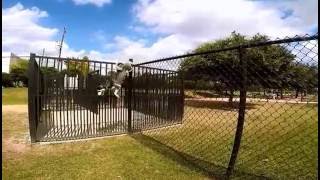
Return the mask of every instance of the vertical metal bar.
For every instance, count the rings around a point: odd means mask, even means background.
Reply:
[[[110,118],[111,122],[111,126],[109,127],[112,127],[111,132],[112,133],[114,133],[115,116],[114,115],[114,95],[112,91],[110,92],[111,104],[111,110],[110,108],[111,112],[111,120]],[[113,70],[113,64],[111,64],[111,72],[114,73]]]
[[[108,90],[107,88],[109,87],[106,87],[105,93],[103,99],[104,108],[103,106],[104,112],[103,125],[104,129],[103,127],[103,131],[104,135],[106,133],[107,121],[107,107],[108,109],[106,99],[107,90]],[[105,74],[106,72],[105,77],[106,79],[103,80],[106,81],[108,77],[108,65],[109,64],[105,63]],[[107,84],[108,84],[108,82],[104,82]]]
[[[47,112],[45,114],[44,120],[46,132],[47,135],[48,131],[48,122],[47,124],[48,120],[48,113],[50,113],[50,111],[48,107],[49,107],[48,104],[49,97],[48,99],[47,95],[48,97],[48,83],[47,85],[49,78],[48,80],[48,75],[46,74],[44,74],[44,79],[45,77],[44,82],[44,105],[45,109]],[[48,58],[46,58],[45,68],[48,68]]]
[[[127,101],[128,105],[128,132],[131,133],[132,133],[132,101],[131,103],[132,98],[132,94],[133,82],[132,72],[133,71],[129,72],[128,81],[128,94],[127,99],[128,97]],[[130,59],[131,61],[133,60],[131,59]]]
[[[66,111],[67,114],[66,115],[67,119],[66,117],[67,127],[67,133],[66,135],[67,137],[70,136],[70,128],[71,122],[69,126],[69,119],[72,119],[70,118],[69,117],[69,102],[70,104],[69,100],[70,96],[69,95],[69,88],[70,90],[69,86],[70,88],[69,83],[69,78],[70,78],[67,74],[66,82],[67,80],[67,88],[65,89],[66,95],[66,108],[67,106]],[[67,60],[67,71],[69,74],[70,70],[70,60]]]
[[[57,121],[54,120],[53,123],[54,121],[54,126],[57,126],[56,131],[57,129],[57,134],[55,135],[59,136],[59,132],[61,124],[61,111],[60,113],[61,105],[60,107],[59,103],[61,99],[61,96],[59,90],[59,86],[60,76],[62,76],[61,70],[59,68],[60,64],[60,60],[58,59],[54,59],[57,60],[57,67],[58,73],[55,78],[55,93],[54,93],[56,101],[55,103],[56,107],[56,117],[55,117]]]
[[[40,102],[40,95],[41,79],[40,73],[41,65],[40,67],[41,59],[41,58],[35,56],[35,58],[38,58],[38,64],[36,61],[37,71],[37,79],[35,84],[36,84],[37,93],[35,97],[36,97],[36,136],[38,135],[38,131],[40,130],[38,124],[39,126],[40,116],[40,110],[41,112],[40,107],[41,109]],[[36,137],[37,139],[39,138],[37,137]]]
[[[65,120],[63,111],[65,106],[64,97],[64,74],[61,74],[61,76],[63,75],[61,84],[58,91],[59,91],[59,106],[60,112],[59,110],[61,123],[60,126],[60,138],[63,138],[63,134],[65,127],[64,129],[64,124]],[[64,60],[63,60],[59,58],[60,66],[60,72],[62,72],[63,68],[63,66]],[[62,102],[62,106],[61,104]]]
[[[159,84],[158,82],[157,91],[158,96],[157,99],[157,115],[158,119],[157,121],[157,125],[161,125],[160,120],[161,122],[161,108],[160,110],[161,102],[161,90],[162,84],[160,83],[162,83],[161,79],[162,81],[161,76],[161,70],[158,70],[157,77]]]
[[[241,142],[245,117],[246,99],[246,90],[247,70],[247,65],[246,67],[247,62],[243,59],[243,50],[241,47],[238,49],[239,55],[239,60],[241,71],[240,96],[239,109],[237,127],[235,135],[234,143],[228,166],[226,173],[227,178],[231,178],[230,177],[233,171],[234,167],[238,154]]]
[[[88,108],[85,108],[84,114],[85,112],[84,116],[86,116],[85,121],[84,120],[86,127],[86,137],[88,137],[90,133],[89,124],[90,119],[89,118],[89,112]],[[85,81],[84,86],[85,84],[85,93],[86,91],[85,96],[86,98],[90,98],[87,92],[88,84],[88,79],[90,68],[90,64],[89,60],[87,64],[86,68],[87,66],[87,71],[88,73],[86,74]],[[89,101],[85,102],[88,103],[88,102]]]
[[[76,106],[74,100],[75,96],[74,98],[75,94],[76,80],[78,74],[76,74],[73,78],[73,83],[72,94],[71,98],[73,107],[73,123],[74,121],[73,128],[73,136],[75,136],[76,137],[78,133],[77,128],[78,130],[77,124],[79,123],[75,122],[79,119],[76,118]],[[75,61],[74,63],[76,68],[78,69],[77,65],[78,61]]]
[[[98,130],[100,129],[101,125],[101,120],[102,116],[101,109],[103,97],[98,97],[98,112],[97,125],[97,129],[96,127],[97,131],[96,129],[98,135],[102,134]],[[102,67],[101,69],[102,65],[102,62],[99,62],[99,72],[98,81],[99,85],[101,84],[101,80],[100,80],[102,75],[101,71]]]
[[[92,128],[93,132],[93,135],[96,136],[97,136],[97,131],[96,133],[97,125],[97,117],[98,109],[97,110],[97,112],[93,112],[93,122],[92,126],[93,124],[93,130]],[[95,94],[91,94],[93,95],[92,99],[93,97],[94,101],[92,105],[95,107],[93,108],[99,108],[96,106],[98,106],[96,99],[97,101],[96,97],[97,98]],[[96,71],[96,62],[94,62],[93,64],[94,68],[93,66],[93,71]],[[96,76],[94,76],[94,79],[96,79]]]
[[[163,124],[163,120],[164,116],[163,117],[164,111],[163,105],[164,107],[165,92],[164,94],[165,86],[164,71],[162,70],[160,71],[161,83],[160,92],[161,96],[160,103],[160,122],[161,126]]]
[[[153,86],[153,95],[154,93],[153,97],[154,96],[153,100],[152,104],[153,103],[152,107],[153,111],[152,122],[153,120],[152,127],[153,128],[157,126],[157,118],[158,120],[157,112],[157,108],[156,110],[157,104],[157,97],[158,99],[157,89],[158,83],[155,83]],[[157,70],[155,68],[153,71],[153,77],[155,82],[158,82],[157,74]]]
[[[150,104],[149,105],[150,110],[149,115],[149,121],[148,128],[153,127],[154,117],[154,111],[153,107],[154,101],[154,84],[152,83],[151,82],[153,82],[155,78],[154,77],[154,69],[150,69],[150,79],[149,83],[150,81],[151,90],[151,96],[148,100]]]
[[[178,97],[177,94],[177,80],[178,76],[177,73],[174,73],[174,123],[176,122],[177,114],[177,103],[179,102],[177,98]]]
[[[63,83],[61,88],[62,98],[62,102],[59,103],[62,103],[62,110],[61,108],[60,113],[62,113],[63,119],[62,117],[63,121],[63,131],[61,128],[61,138],[65,137],[64,136],[65,130],[65,124],[66,126],[65,119],[65,111],[64,113],[65,109],[65,86],[64,88],[65,84],[66,74],[62,74],[64,75],[63,78]],[[62,62],[63,64],[63,61]]]
[[[98,120],[97,134],[99,134],[100,136],[101,132],[101,130],[99,133],[98,129],[99,130],[101,126],[101,118],[103,117],[101,112],[102,104],[103,97],[99,97],[101,98],[98,97]],[[99,62],[99,71],[98,82],[100,86],[101,83],[101,79],[100,81],[102,74],[102,62]]]
[[[35,62],[35,54],[31,53],[30,56],[29,66],[28,71],[28,80],[29,78],[28,85],[28,107],[29,123],[29,127],[30,137],[31,143],[37,142],[36,141],[36,124],[35,120],[36,120],[35,114],[34,97],[34,88],[35,74],[34,70]]]
[[[180,84],[181,82],[180,87],[180,92],[181,100],[181,104],[180,109],[181,107],[180,118],[180,123],[182,123],[184,111],[184,100],[185,96],[184,91],[184,74],[185,73],[181,72],[180,77]]]
[[[144,128],[148,126],[150,117],[149,115],[150,113],[150,97],[149,82],[148,73],[149,73],[147,68],[145,68],[146,72],[145,76],[146,90],[146,96],[144,104],[145,102],[147,106],[146,110],[147,108],[146,116],[147,114],[147,118],[146,121],[144,125]]]
[[[139,124],[141,121],[141,117],[138,113],[138,110],[139,106],[138,108],[140,97],[139,99],[140,87],[141,89],[140,84],[141,84],[140,81],[140,70],[139,66],[137,67],[135,67],[135,77],[134,75],[135,80],[134,93],[133,91],[134,95],[134,108],[133,106],[134,110],[133,113],[135,114],[137,113],[139,121],[137,121],[137,118],[134,118],[133,121],[134,122],[133,125],[134,130],[139,129]]]
[[[84,113],[82,106],[78,105],[79,109],[79,118],[80,122],[79,127],[80,125],[80,132],[82,138],[84,135],[85,126],[84,122],[82,118],[84,116],[83,111]],[[80,99],[81,97],[79,96],[84,96],[84,94],[82,94],[84,86],[83,81],[84,83],[84,75],[80,74],[82,75],[79,75],[78,82],[78,88],[79,86],[78,90],[77,99],[78,97],[80,102],[81,101]],[[81,64],[81,69],[83,68],[83,64]]]
[[[82,108],[79,104],[78,106],[79,110],[79,118],[80,122],[79,127],[80,125],[80,133],[82,138],[84,134],[83,131],[85,128],[84,122],[83,121],[82,117],[83,115],[84,117]],[[79,97],[84,95],[83,93],[82,95],[83,88],[83,84],[84,76],[80,75],[79,74],[78,83],[78,93],[77,95],[80,101],[80,99],[82,97]],[[82,68],[82,63],[81,65],[81,70]],[[81,82],[81,86],[80,84]]]
[[[89,121],[89,129],[90,135],[88,136],[92,137],[93,133],[93,115],[94,117],[93,111],[89,110],[89,118],[90,116]],[[89,105],[91,109],[92,107],[93,102],[92,98],[94,96],[92,96],[90,91],[88,95],[89,97],[87,98],[90,98],[90,103]],[[89,90],[90,90],[91,87],[88,86]],[[88,78],[88,83],[90,82]],[[90,76],[92,76],[91,74]],[[92,62],[91,63],[92,65]]]
[[[110,113],[111,105],[110,92],[110,88],[109,86],[107,90],[106,88],[107,92],[106,90],[107,94],[107,104],[106,111],[107,109],[106,126],[105,124],[106,128],[107,126],[106,133],[109,133],[110,122],[111,112]],[[109,80],[111,80],[109,76],[108,78],[108,72],[110,72],[111,75],[111,71],[109,71],[108,70],[108,65],[110,64],[106,64],[106,78]],[[111,82],[107,82],[107,85],[111,84]]]
[[[132,82],[132,104],[131,102],[132,106],[132,108],[131,106],[132,110],[131,113],[133,117],[131,120],[132,125],[131,123],[131,126],[133,132],[135,128],[135,121],[134,123],[135,117],[134,119],[135,115],[134,117],[135,103],[135,89],[134,85],[136,78],[135,80],[136,76],[136,69],[133,65],[132,74],[133,74],[132,77],[133,75]]]
[[[119,112],[119,120],[120,124],[119,122],[118,127],[119,131],[122,131],[121,124],[122,126],[123,120],[122,118],[123,114],[122,116],[123,112],[122,102],[124,98],[122,95],[124,94],[122,92],[124,87],[122,86],[120,90],[119,107],[120,105]]]

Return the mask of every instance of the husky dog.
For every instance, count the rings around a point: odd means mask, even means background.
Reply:
[[[103,96],[107,88],[109,88],[113,91],[114,95],[118,98],[120,98],[119,92],[121,88],[127,74],[132,71],[132,60],[128,60],[131,62],[127,63],[117,63],[116,67],[116,71],[115,76],[110,79],[112,80],[109,80],[108,85],[104,86],[103,85],[99,85],[98,90],[98,96]]]

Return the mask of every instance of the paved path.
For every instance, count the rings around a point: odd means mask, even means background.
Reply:
[[[279,103],[286,103],[303,104],[318,104],[318,102],[311,102],[313,101],[306,102],[302,102],[298,100],[281,100],[267,99],[251,98],[247,98],[247,102],[262,102]],[[229,98],[185,98],[185,100],[190,100],[207,101],[223,101],[228,102],[229,100]],[[234,98],[233,100],[234,102],[238,102],[240,98]]]

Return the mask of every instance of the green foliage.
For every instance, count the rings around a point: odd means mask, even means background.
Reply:
[[[65,62],[65,64],[68,70],[67,70],[62,71],[70,76],[72,76],[81,75],[85,77],[87,76],[90,70],[89,67],[89,60],[87,56],[85,56],[81,59],[71,58],[71,59]]]
[[[51,76],[59,74],[58,68],[57,70],[55,67],[41,67],[41,71],[44,75]]]
[[[10,72],[15,69],[22,69],[27,70],[28,68],[28,60],[22,59],[20,59],[15,62],[16,63],[11,64],[9,68],[10,68]]]
[[[10,74],[3,72],[2,73],[2,86],[7,87],[13,87],[13,81]]]
[[[21,60],[17,60],[16,63],[15,63],[10,66],[10,74],[13,81],[16,85],[19,81],[23,82],[24,85],[27,85],[27,81],[28,79],[27,75],[28,65],[28,61],[23,59],[19,59]]]
[[[289,84],[294,88],[299,91],[306,90],[310,92],[313,92],[318,85],[318,79],[316,78],[318,75],[318,70],[317,66],[309,66],[305,64],[299,63],[298,63],[291,67],[291,71],[290,78],[288,81]]]
[[[305,65],[295,63],[295,56],[285,47],[278,45],[270,45],[266,46],[253,48],[248,48],[244,50],[243,57],[247,64],[247,82],[248,88],[271,88],[276,89],[291,88],[304,88],[313,89],[318,84],[316,78],[311,78],[317,76],[317,67],[312,67]],[[239,89],[241,82],[241,67],[239,63],[239,50],[230,50],[221,52],[190,57],[185,59],[181,64],[179,70],[184,73],[185,79],[194,81],[202,79],[201,80],[213,82],[218,86],[223,87],[231,91]],[[258,34],[250,38],[244,36],[235,32],[233,32],[229,37],[215,41],[202,44],[193,52],[198,53],[226,48],[247,44],[267,41],[268,37],[264,35]]]

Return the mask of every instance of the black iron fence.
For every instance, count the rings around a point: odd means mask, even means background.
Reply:
[[[109,79],[114,69],[115,64],[106,62],[35,56],[31,54],[30,63],[29,110],[31,138],[35,141],[46,141],[93,137],[132,132],[134,138],[151,141],[158,145],[168,147],[211,176],[218,178],[263,179],[317,179],[318,165],[318,107],[318,35],[299,36],[272,41],[265,39],[239,44],[221,43],[184,55],[155,60],[134,65],[134,70],[127,78],[121,90],[121,95],[118,100],[108,88],[104,96],[97,96],[97,86]]]
[[[183,100],[182,79],[178,76],[177,72],[162,70],[137,66],[121,87],[120,94],[120,98],[116,97],[110,88],[107,88],[104,94],[100,96],[97,91],[100,85],[107,86],[112,83],[112,78],[115,74],[115,64],[106,62],[94,61],[83,59],[60,58],[39,56],[31,53],[29,67],[29,109],[30,133],[32,142],[41,141],[47,141],[64,140],[102,136],[134,132],[168,126],[179,123],[181,123],[183,110]],[[155,80],[158,84],[154,85]]]

